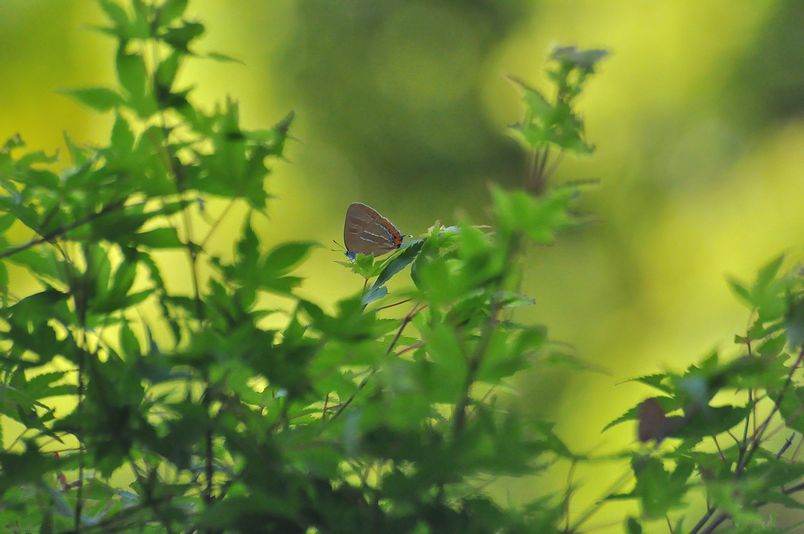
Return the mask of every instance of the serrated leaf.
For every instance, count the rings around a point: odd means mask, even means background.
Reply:
[[[672,388],[662,383],[669,376],[665,373],[659,373],[657,374],[640,376],[626,380],[626,382],[636,382],[641,383],[662,391],[663,393],[672,394]]]
[[[666,471],[661,460],[653,457],[637,456],[632,461],[632,467],[637,480],[634,492],[639,498],[645,516],[651,518],[663,517],[671,510],[679,506],[687,490],[686,482],[692,472],[693,466],[692,462],[686,462],[678,464],[674,472]]]

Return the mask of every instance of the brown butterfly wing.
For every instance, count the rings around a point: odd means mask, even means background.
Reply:
[[[374,209],[364,204],[356,202],[349,205],[347,211],[344,229],[344,242],[348,253],[358,253],[376,255],[381,255],[400,247],[402,240],[401,233],[390,221],[382,216]]]

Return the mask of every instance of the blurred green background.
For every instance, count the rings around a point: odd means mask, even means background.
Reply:
[[[543,88],[545,59],[554,44],[607,48],[611,52],[580,102],[589,140],[599,148],[590,159],[564,158],[555,180],[599,178],[602,184],[588,195],[585,208],[596,215],[592,224],[564,236],[555,246],[532,249],[526,261],[524,289],[538,301],[526,318],[548,324],[553,338],[574,345],[579,356],[607,368],[609,375],[535,368],[518,380],[521,403],[535,414],[557,419],[559,432],[577,450],[604,452],[633,442],[633,428],[628,424],[601,435],[601,427],[647,394],[638,385],[617,383],[630,376],[686,366],[714,347],[732,353],[731,336],[745,324],[746,314],[723,283],[726,274],[746,278],[780,251],[801,260],[804,237],[804,3],[799,0],[748,2],[678,0],[670,3],[633,0],[543,2],[474,0],[289,0],[195,1],[189,9],[209,30],[198,52],[219,51],[240,58],[244,65],[195,60],[182,74],[183,82],[197,86],[196,100],[210,106],[229,95],[239,100],[246,127],[269,127],[291,109],[297,113],[287,162],[275,167],[270,220],[258,223],[266,244],[292,239],[341,240],[344,209],[350,201],[361,200],[380,210],[406,233],[421,233],[436,220],[449,224],[465,214],[478,223],[485,221],[489,182],[515,187],[521,180],[525,158],[506,130],[520,115],[519,92],[506,78],[509,73]],[[112,42],[88,27],[103,21],[97,6],[89,0],[0,0],[0,139],[19,131],[33,148],[62,149],[62,131],[83,142],[101,141],[107,137],[111,117],[95,114],[56,92],[60,88],[114,84]],[[362,283],[333,262],[343,257],[324,246],[306,268],[305,294],[327,303],[357,291]],[[493,490],[514,500],[541,494],[564,482],[565,471],[546,478],[504,481]],[[581,501],[590,499],[623,470],[613,465],[580,472]],[[222,230],[213,246],[228,251],[231,231]],[[186,275],[179,261],[174,272],[177,286]],[[619,517],[621,512],[603,511],[596,520]]]

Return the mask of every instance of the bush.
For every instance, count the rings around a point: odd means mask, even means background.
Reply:
[[[682,532],[686,495],[703,489],[710,505],[691,532],[709,532],[728,519],[746,532],[776,532],[757,510],[767,502],[800,507],[791,495],[802,489],[802,469],[789,447],[804,425],[802,388],[794,378],[803,356],[804,306],[800,273],[781,274],[781,257],[764,267],[753,284],[730,283],[751,311],[752,325],[735,340],[746,354],[731,360],[712,355],[682,373],[664,373],[634,379],[660,391],[612,423],[637,420],[641,445],[609,459],[629,458],[632,472],[594,507],[569,515],[572,483],[524,506],[505,506],[482,492],[494,477],[533,475],[558,460],[570,464],[601,460],[572,450],[553,431],[551,422],[524,416],[504,393],[512,377],[538,358],[583,363],[554,349],[543,326],[515,322],[511,310],[533,302],[519,292],[521,253],[531,243],[551,243],[559,231],[583,222],[575,207],[582,184],[550,187],[549,177],[563,152],[591,153],[575,103],[605,51],[557,48],[550,57],[551,98],[517,80],[524,96],[524,117],[512,130],[531,158],[521,190],[491,189],[492,228],[461,222],[454,226],[435,225],[383,260],[364,254],[342,264],[364,280],[363,291],[337,303],[332,314],[296,293],[301,279],[293,274],[316,243],[288,241],[264,252],[250,221],[266,211],[268,163],[282,157],[293,114],[266,130],[246,130],[240,127],[237,104],[229,100],[210,112],[193,106],[190,89],[175,87],[175,77],[205,27],[183,17],[187,2],[99,1],[108,20],[102,30],[116,40],[117,88],[81,88],[68,93],[87,106],[116,115],[107,145],[88,148],[65,138],[71,162],[59,169],[57,157],[25,151],[19,136],[7,141],[0,152],[0,229],[5,233],[27,227],[34,237],[16,246],[0,235],[2,413],[25,428],[0,455],[0,525],[13,532],[220,531],[259,532],[577,532],[603,503],[638,498],[644,515],[624,520],[627,532],[641,532],[641,522],[678,516],[671,531]],[[235,205],[248,206],[232,259],[208,247],[208,239]],[[166,286],[158,253],[168,250],[183,252],[193,291],[183,295]],[[8,264],[20,266],[37,281],[37,291],[20,297],[9,292]],[[785,425],[794,433],[776,453],[760,446]],[[265,294],[282,296],[292,303],[286,316],[263,306]],[[205,208],[207,198],[226,199],[229,207],[211,220]],[[69,415],[56,417],[53,398],[74,400]],[[408,272],[412,283],[390,294],[387,282]],[[719,392],[740,392],[723,405],[710,404]],[[113,474],[133,481],[127,488],[109,481]]]

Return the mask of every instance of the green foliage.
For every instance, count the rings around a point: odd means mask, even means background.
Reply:
[[[618,496],[639,499],[645,517],[661,518],[679,506],[684,496],[697,489],[705,491],[710,504],[706,513],[690,532],[711,532],[728,519],[741,532],[764,532],[766,520],[759,512],[760,507],[769,503],[778,503],[794,508],[802,506],[790,496],[803,489],[804,468],[789,451],[793,441],[801,438],[804,401],[797,376],[804,358],[804,347],[797,335],[804,325],[797,311],[804,301],[804,279],[799,272],[782,272],[783,257],[778,257],[762,268],[751,285],[730,279],[732,290],[750,311],[751,320],[745,334],[734,336],[742,355],[724,361],[716,351],[682,373],[667,372],[633,379],[661,392],[662,396],[648,399],[611,423],[608,427],[630,420],[638,420],[640,440],[661,442],[666,439],[675,443],[668,449],[656,449],[632,462],[636,483],[633,493]],[[770,436],[785,429],[789,436],[776,452],[763,448]],[[664,468],[665,462],[676,465],[672,473]],[[715,398],[727,400],[727,404],[714,406]],[[700,477],[689,478],[695,470]]]
[[[492,189],[492,227],[435,225],[384,260],[361,255],[344,266],[357,274],[355,292],[328,310],[296,292],[303,280],[296,273],[316,243],[288,241],[266,251],[250,221],[267,210],[269,164],[282,157],[293,114],[267,129],[243,130],[236,102],[228,101],[210,111],[193,105],[191,89],[176,87],[176,72],[192,57],[229,61],[228,56],[195,52],[204,25],[184,17],[188,1],[99,0],[108,22],[98,29],[116,40],[117,87],[77,89],[65,92],[90,108],[115,114],[108,144],[88,148],[66,138],[68,165],[41,152],[26,152],[19,136],[0,148],[0,348],[0,412],[24,428],[0,454],[0,526],[20,532],[215,531],[242,532],[577,532],[601,504],[568,517],[573,487],[547,489],[543,498],[515,505],[494,501],[482,491],[486,480],[539,473],[549,465],[591,461],[561,441],[550,422],[524,416],[506,394],[513,376],[540,355],[552,362],[546,327],[512,321],[511,310],[533,302],[518,292],[520,251],[530,243],[551,243],[562,230],[574,226],[578,187],[548,188],[550,150],[556,163],[563,152],[590,153],[575,102],[604,52],[559,48],[552,54],[548,73],[555,99],[525,85],[525,117],[515,128],[532,158],[521,190]],[[693,532],[704,532],[728,518],[744,529],[763,523],[756,509],[769,501],[794,507],[802,473],[799,464],[763,448],[771,422],[780,419],[800,433],[802,390],[793,376],[801,364],[802,292],[800,276],[782,274],[780,258],[762,270],[753,285],[731,282],[736,294],[751,307],[752,325],[737,341],[748,353],[731,361],[714,354],[682,373],[668,372],[634,379],[661,392],[661,397],[641,403],[612,424],[638,419],[642,436],[674,447],[624,451],[635,479],[631,491],[606,495],[599,503],[637,498],[644,516],[625,520],[626,532],[643,532],[647,522],[683,511],[689,492],[705,489],[713,506]],[[234,203],[248,208],[231,256],[208,248],[209,237]],[[165,283],[159,256],[165,250],[183,253],[192,290],[183,294]],[[9,291],[9,263],[25,269],[38,285],[28,295]],[[706,449],[708,441],[731,431],[743,436],[728,448]],[[230,205],[211,223],[205,207],[207,198],[225,199]],[[54,409],[54,398],[67,401],[67,413]],[[21,231],[31,236],[27,242],[11,243]]]

